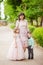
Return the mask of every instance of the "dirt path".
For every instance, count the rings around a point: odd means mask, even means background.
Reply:
[[[11,46],[12,40],[12,31],[7,27],[2,27],[4,26],[0,27],[0,65],[43,65],[43,48],[36,46],[34,48],[34,59],[33,60],[29,60],[19,61],[9,61],[6,57],[10,44]]]

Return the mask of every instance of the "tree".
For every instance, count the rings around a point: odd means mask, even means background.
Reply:
[[[41,21],[40,26],[42,26],[43,22],[43,0],[40,0],[40,4],[41,12],[40,11]]]
[[[2,1],[4,0],[0,0],[0,4]]]
[[[37,18],[40,16],[40,17],[43,16],[42,12],[43,14],[43,0],[37,0],[39,1],[35,0],[8,0],[6,1],[5,2],[5,14],[10,16],[11,19],[14,20],[14,17],[15,19],[20,12],[24,12],[26,16],[26,18],[31,20],[31,24],[33,25],[33,20],[34,18],[37,22],[37,26],[38,24]]]
[[[20,6],[21,0],[18,2],[18,0],[6,0],[4,1],[5,5],[5,15],[8,16],[9,16],[9,20],[11,21],[15,21],[13,20],[16,19],[17,15],[17,10],[16,10],[18,5],[19,6]]]

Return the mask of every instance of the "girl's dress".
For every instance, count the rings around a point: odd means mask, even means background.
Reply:
[[[22,43],[23,47],[25,45],[26,48],[27,46],[27,30],[28,32],[27,24],[28,26],[27,20],[23,19],[25,20],[19,20],[21,21],[17,20],[16,25],[17,29],[19,27],[20,32],[20,36]]]
[[[14,40],[10,48],[9,49],[8,55],[7,58],[11,60],[19,60],[24,59],[24,51],[22,45],[19,34],[15,34],[14,32]],[[17,43],[17,48],[15,47],[16,45]]]

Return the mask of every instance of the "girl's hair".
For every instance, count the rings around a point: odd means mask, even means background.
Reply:
[[[16,29],[12,32],[16,33],[16,30],[18,29]]]
[[[23,14],[24,18],[22,19],[25,19],[25,15],[24,13],[20,13],[18,17],[18,18],[20,22],[20,16],[22,16]]]
[[[18,30],[20,29],[15,29],[14,32],[15,33],[17,33],[17,30]],[[19,33],[20,32],[18,32],[18,33]]]

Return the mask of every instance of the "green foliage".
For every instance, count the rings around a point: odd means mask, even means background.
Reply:
[[[36,27],[34,26],[29,25],[28,27],[31,33],[35,30]]]
[[[15,28],[15,24],[13,23],[12,23],[9,25],[11,29],[14,29]]]
[[[11,22],[14,17],[14,11],[11,5],[8,5],[6,2],[5,7],[5,15],[8,16],[9,16],[9,21],[11,18]]]
[[[0,0],[0,4],[2,1],[4,0]]]
[[[43,28],[39,27],[40,28],[36,28],[33,33],[33,36],[39,44],[39,45],[43,47]]]
[[[14,20],[15,17],[15,20],[20,12],[24,12],[26,16],[27,19],[30,19],[28,18],[32,19],[36,19],[40,16],[43,16],[43,0],[37,0],[39,1],[35,0],[5,0],[5,14],[6,16],[10,16],[10,20]]]
[[[1,16],[0,19],[1,21]]]
[[[14,6],[14,7],[19,6],[20,6],[20,5],[22,1],[23,0],[7,0],[7,3]]]

